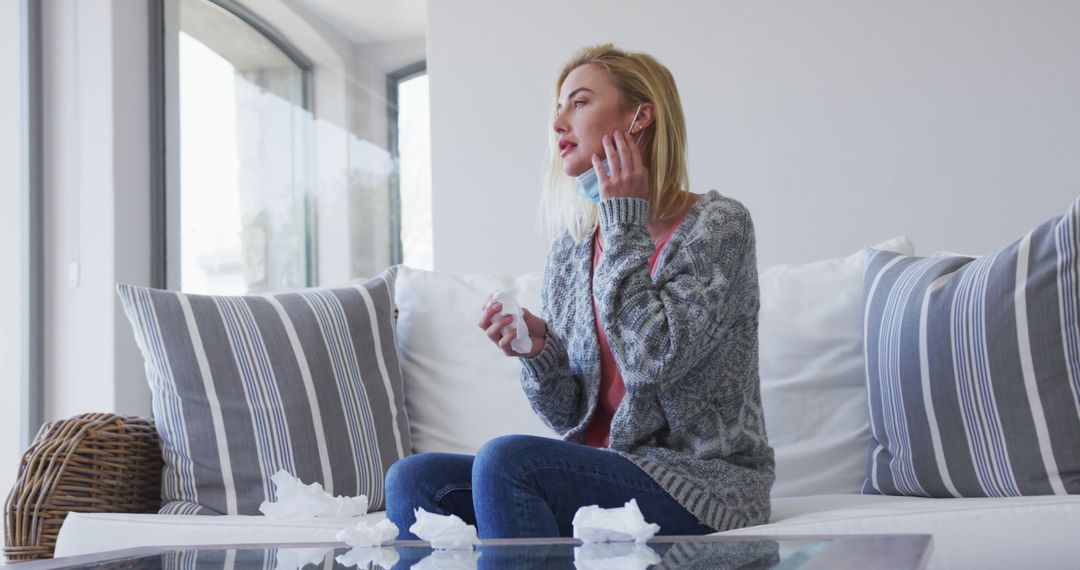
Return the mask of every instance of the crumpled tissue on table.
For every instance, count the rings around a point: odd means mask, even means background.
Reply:
[[[415,508],[415,515],[416,521],[408,530],[422,540],[429,542],[433,549],[471,549],[479,543],[476,526],[465,524],[463,520],[455,515],[439,515],[428,512],[422,508]]]
[[[523,316],[523,311],[511,293],[497,290],[492,293],[492,303],[497,302],[502,304],[501,310],[492,317],[493,321],[511,314],[514,318],[512,323],[503,329],[504,334],[511,328],[516,329],[516,336],[511,342],[511,348],[519,354],[528,353],[532,348],[532,341],[528,334],[528,329]]]
[[[436,550],[416,564],[412,565],[410,570],[476,570],[478,566],[478,560],[481,556],[481,552],[460,550]]]
[[[323,566],[326,556],[333,552],[334,548],[279,548],[276,552],[274,570],[301,570],[309,565]]]
[[[367,520],[360,520],[355,527],[348,527],[338,532],[336,538],[353,548],[363,547],[382,546],[391,543],[399,534],[399,528],[388,519],[384,519],[374,524]]]
[[[305,484],[284,470],[280,470],[271,477],[276,489],[275,495],[277,500],[273,502],[268,500],[261,503],[258,510],[268,517],[285,518],[350,517],[366,515],[368,508],[368,498],[364,495],[354,497],[332,496],[324,490],[320,483]]]
[[[660,529],[659,525],[645,521],[635,499],[631,499],[622,507],[605,509],[595,505],[585,506],[578,509],[572,522],[575,537],[586,543],[605,542],[625,542],[632,541],[642,543],[653,537]]]
[[[610,543],[587,543],[574,549],[574,565],[577,570],[647,570],[650,566],[661,563],[661,557],[650,547],[644,543],[616,542]]]
[[[374,547],[354,547],[346,553],[336,557],[336,561],[341,565],[347,567],[352,567],[357,566],[363,570],[376,569],[383,568],[381,569],[389,570],[399,561],[400,556],[394,548]]]
[[[356,566],[366,569],[372,565],[388,569],[398,562],[400,555],[392,548],[381,548],[381,546],[391,543],[399,533],[399,528],[386,518],[374,524],[366,520],[359,521],[355,527],[348,527],[338,532],[336,538],[351,547],[350,551],[335,558],[339,563],[347,567]]]

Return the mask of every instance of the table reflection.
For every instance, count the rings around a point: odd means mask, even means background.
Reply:
[[[731,568],[757,569],[774,567],[781,561],[779,544],[771,539],[733,542],[680,542],[570,544],[481,545],[472,550],[433,550],[425,546],[397,546],[349,549],[325,547],[203,550],[177,551],[127,564],[124,568],[179,570],[440,570],[548,569],[603,570],[609,569],[632,570]]]

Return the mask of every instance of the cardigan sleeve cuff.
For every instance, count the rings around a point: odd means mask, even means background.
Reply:
[[[535,356],[531,358],[525,357],[519,357],[523,365],[532,376],[539,377],[559,366],[559,358],[565,353],[565,349],[560,339],[549,329],[548,333],[545,340],[545,344],[541,351]]]
[[[615,197],[600,201],[598,208],[601,230],[604,231],[618,224],[628,224],[643,225],[647,222],[650,206],[649,201],[643,198]]]

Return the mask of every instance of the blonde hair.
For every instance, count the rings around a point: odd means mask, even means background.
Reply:
[[[648,102],[654,106],[654,124],[642,132],[641,144],[644,162],[651,178],[650,211],[659,212],[659,219],[669,218],[682,209],[690,197],[684,190],[688,190],[688,178],[685,159],[687,146],[685,120],[678,92],[671,71],[648,54],[623,51],[609,43],[581,49],[570,58],[559,75],[555,90],[556,100],[567,77],[574,69],[587,64],[594,64],[605,70],[630,107]],[[566,229],[576,241],[590,237],[598,227],[597,207],[576,192],[576,179],[564,173],[558,146],[558,134],[549,128],[549,151],[542,180],[540,214],[540,222],[553,238]]]

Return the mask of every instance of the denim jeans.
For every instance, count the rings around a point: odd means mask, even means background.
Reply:
[[[399,540],[417,538],[407,530],[415,522],[414,509],[419,507],[436,514],[455,514],[467,523],[476,525],[481,538],[569,537],[573,535],[572,520],[579,507],[598,504],[602,508],[620,507],[634,497],[646,521],[660,525],[660,535],[691,535],[712,533],[713,529],[700,523],[651,478],[631,462],[615,453],[574,443],[540,437],[515,435],[496,438],[484,445],[476,456],[441,453],[423,453],[404,458],[392,465],[386,476],[387,518],[400,528]]]

